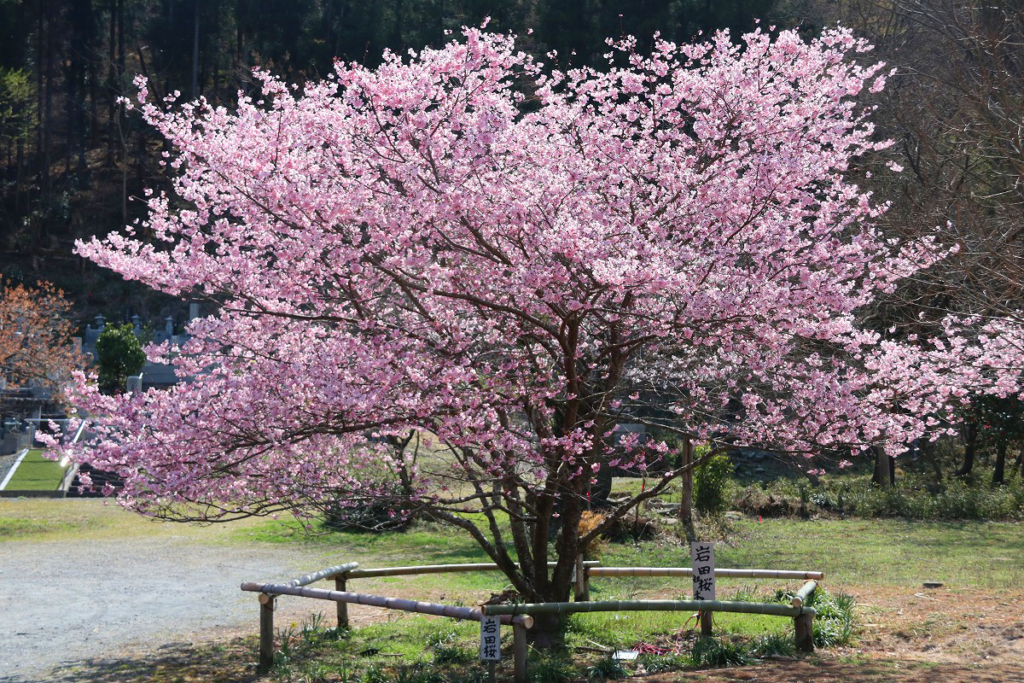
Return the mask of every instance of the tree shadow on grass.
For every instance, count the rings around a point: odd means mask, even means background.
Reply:
[[[250,683],[258,680],[255,671],[255,652],[250,640],[236,639],[227,643],[213,644],[171,643],[150,652],[137,652],[85,659],[72,664],[58,667],[47,674],[33,677],[0,677],[0,683],[136,683]]]

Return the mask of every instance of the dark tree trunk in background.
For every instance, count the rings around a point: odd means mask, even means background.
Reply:
[[[943,478],[942,470],[938,458],[936,444],[924,436],[919,442],[919,446],[923,458],[929,462],[935,475],[937,482],[941,482]]]
[[[47,13],[46,23],[45,58],[45,105],[43,139],[44,178],[45,196],[49,200],[52,190],[52,179],[50,170],[51,160],[53,117],[53,97],[55,46],[53,20],[53,7],[51,2],[46,2],[44,6]]]
[[[68,60],[70,64],[67,84],[68,138],[68,171],[70,171],[72,155],[77,159],[76,169],[81,173],[86,167],[86,131],[87,127],[86,106],[86,77],[94,71],[91,66],[93,62],[92,56],[93,18],[92,0],[73,0],[69,19],[71,35],[70,50]]]
[[[37,5],[36,67],[37,102],[36,115],[36,165],[40,179],[40,185],[45,184],[48,176],[48,170],[45,165],[44,142],[44,132],[45,126],[44,113],[45,109],[44,98],[44,70],[42,66],[45,62],[45,40],[44,17],[46,13],[46,2],[40,1]]]
[[[107,165],[113,168],[115,161],[115,151],[119,138],[116,119],[117,113],[116,99],[118,95],[118,88],[119,76],[117,71],[116,52],[117,0],[109,0],[108,52],[108,58],[107,85],[109,98],[108,105],[108,132]]]
[[[978,425],[975,423],[965,423],[964,428],[965,449],[964,454],[964,459],[962,467],[956,471],[955,476],[962,477],[970,475],[973,469],[975,458],[976,446],[978,434]]]
[[[1005,464],[1007,447],[1007,443],[1005,439],[1000,439],[997,445],[996,461],[992,481],[993,486],[1003,485],[1004,481]]]
[[[193,100],[199,97],[199,49],[200,27],[200,5],[199,0],[194,0],[193,31],[192,61],[191,96]]]

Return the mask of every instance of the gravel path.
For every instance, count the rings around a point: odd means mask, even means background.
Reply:
[[[0,545],[0,683],[32,683],[55,680],[54,666],[66,667],[82,660],[110,657],[133,647],[153,648],[177,640],[204,640],[214,633],[241,629],[257,631],[256,597],[238,590],[243,580],[282,580],[313,569],[309,555],[295,548],[264,545],[229,547],[188,539],[134,538],[122,540],[54,542],[6,542]]]
[[[20,451],[10,454],[0,455],[0,483],[2,483],[8,472],[17,460]]]

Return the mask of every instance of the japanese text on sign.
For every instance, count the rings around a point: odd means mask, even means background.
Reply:
[[[484,661],[500,661],[500,621],[498,616],[484,616],[481,620],[480,625],[481,629],[480,634],[480,659]]]
[[[712,543],[691,543],[693,582],[693,600],[715,600],[714,547]]]

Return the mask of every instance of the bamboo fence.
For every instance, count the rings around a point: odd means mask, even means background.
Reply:
[[[805,606],[825,573],[816,571],[749,569],[715,569],[715,576],[723,578],[765,578],[806,580],[789,605],[733,601],[671,600],[589,601],[589,580],[594,577],[612,577],[693,576],[693,569],[688,567],[601,567],[597,561],[585,561],[577,557],[575,576],[575,602],[562,602],[484,605],[477,607],[454,606],[351,592],[346,591],[348,579],[500,570],[496,563],[471,563],[362,569],[354,562],[338,565],[304,575],[284,584],[246,582],[240,586],[243,591],[259,593],[261,629],[259,671],[265,673],[274,664],[273,615],[275,598],[280,595],[291,595],[337,602],[338,628],[348,628],[347,604],[358,604],[479,622],[483,616],[498,616],[502,623],[513,625],[515,683],[526,683],[526,629],[532,628],[534,615],[560,615],[615,611],[693,611],[698,613],[703,635],[711,632],[710,614],[714,612],[759,614],[793,618],[796,644],[800,650],[813,651],[813,621],[816,610]],[[313,589],[305,586],[321,579],[334,580],[336,590]]]

